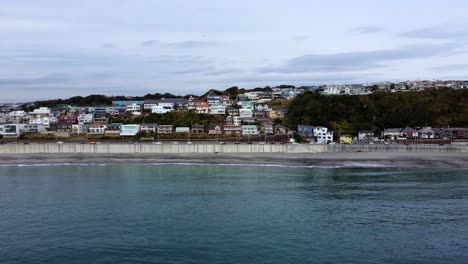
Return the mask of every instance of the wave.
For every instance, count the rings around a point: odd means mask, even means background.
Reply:
[[[118,163],[120,164],[110,163],[47,163],[25,164],[4,164],[0,165],[0,167],[50,167],[73,166],[114,166],[131,165],[154,166],[168,166],[172,165],[183,166],[221,166],[244,167],[257,167],[288,168],[331,169],[356,168],[356,169],[363,168],[361,169],[370,168],[395,168],[396,166],[389,165],[385,164],[363,163],[349,163],[334,165],[302,165],[280,164],[260,164],[238,163],[204,163],[188,162],[184,163],[178,162],[163,162],[159,163],[132,163],[126,164]]]

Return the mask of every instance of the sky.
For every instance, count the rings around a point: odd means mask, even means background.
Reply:
[[[468,1],[452,0],[293,0],[283,1],[260,0],[238,1],[212,0],[79,0],[72,1],[55,0],[0,0],[0,102],[51,99],[90,94],[123,95],[144,95],[150,93],[201,94],[211,89],[223,90],[232,86],[248,88],[271,86],[283,84],[302,85],[368,83],[380,81],[399,81],[425,79],[468,79],[468,20],[466,16]]]

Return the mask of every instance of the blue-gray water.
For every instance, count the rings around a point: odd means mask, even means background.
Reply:
[[[0,167],[0,263],[69,263],[342,263],[468,263],[468,170],[338,169],[324,169],[233,166],[110,165],[104,166]]]

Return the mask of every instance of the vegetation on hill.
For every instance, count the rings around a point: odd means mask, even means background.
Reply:
[[[300,124],[320,125],[330,127],[339,133],[355,133],[359,130],[365,130],[380,131],[386,128],[407,126],[414,127],[426,126],[439,127],[468,127],[468,90],[442,89],[438,90],[433,89],[419,92],[407,92],[393,93],[383,92],[357,96],[351,95],[324,95],[308,92],[301,96],[296,97],[288,107],[289,126],[296,127]]]
[[[185,111],[171,112],[164,114],[150,114],[146,116],[131,116],[120,118],[111,118],[113,123],[139,124],[143,123],[170,124],[174,125],[174,127],[182,126],[186,126],[190,127],[193,125],[204,125],[207,129],[210,124],[224,124],[225,119],[224,115],[219,115],[197,114],[194,111]]]

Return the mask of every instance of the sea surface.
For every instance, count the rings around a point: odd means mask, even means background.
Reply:
[[[462,263],[468,263],[468,170],[458,170],[378,168],[320,168],[265,166],[228,166],[187,164],[181,165],[109,165],[84,164],[61,166],[0,166],[0,263],[62,264],[87,263]]]

